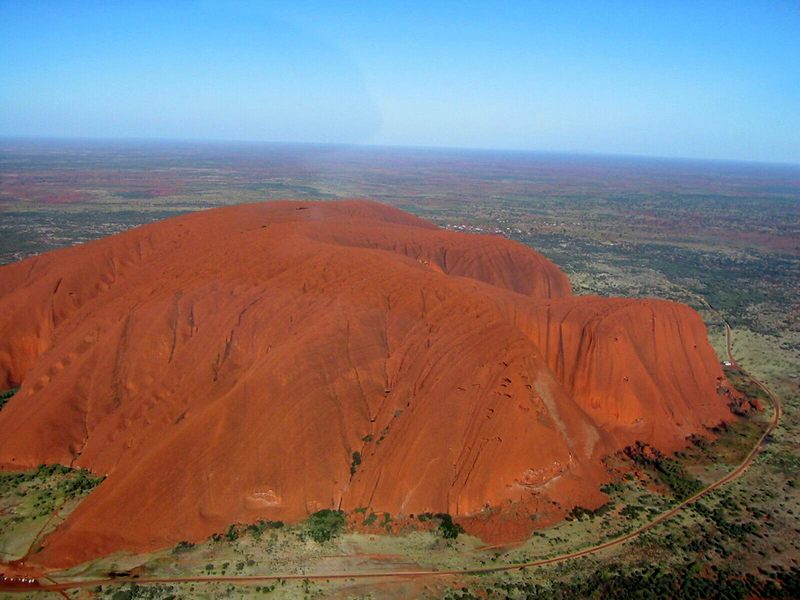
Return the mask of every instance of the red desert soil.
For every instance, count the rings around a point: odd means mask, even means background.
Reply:
[[[0,267],[0,388],[22,387],[0,413],[0,466],[7,469],[54,463],[85,467],[108,477],[27,560],[48,567],[66,566],[118,551],[144,551],[206,537],[234,523],[265,519],[299,521],[318,509],[366,507],[399,515],[449,511],[490,541],[529,534],[534,510],[547,522],[577,504],[590,507],[603,503],[604,456],[640,439],[668,452],[684,445],[687,435],[732,417],[717,389],[724,378],[699,316],[686,306],[667,302],[572,296],[567,278],[555,265],[528,247],[500,237],[448,232],[396,209],[368,201],[274,202],[214,209],[143,226],[109,238]],[[363,459],[351,477],[353,451]]]

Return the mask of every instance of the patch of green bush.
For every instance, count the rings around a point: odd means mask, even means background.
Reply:
[[[16,387],[5,391],[0,392],[0,411],[8,401],[20,388]]]
[[[453,521],[451,516],[447,513],[437,513],[434,517],[440,521],[438,531],[443,538],[448,539],[456,539],[460,533],[465,533],[463,527]]]
[[[249,524],[246,528],[246,531],[252,535],[254,539],[259,540],[264,532],[268,529],[277,529],[285,527],[283,521],[260,520],[253,524]]]
[[[654,468],[657,476],[672,492],[676,499],[683,500],[694,495],[703,489],[703,483],[688,473],[680,463],[672,459],[666,458],[656,449],[638,440],[634,445],[625,448],[625,453],[638,464]]]
[[[623,485],[619,482],[611,482],[601,486],[600,490],[604,493],[610,495],[614,493],[623,491]]]
[[[358,467],[362,461],[361,453],[355,450],[352,454],[352,460],[351,464],[350,469],[351,476],[354,475]]]
[[[606,600],[627,600],[633,598],[645,600],[659,600],[665,598],[693,600],[703,600],[712,598],[743,600],[747,598],[792,599],[800,597],[800,567],[773,567],[768,578],[721,568],[710,574],[701,573],[698,562],[670,569],[658,564],[631,568],[615,564],[599,568],[589,575],[577,576],[568,581],[553,581],[545,583],[522,581],[503,581],[474,593],[466,588],[448,591],[443,597],[448,600],[470,600],[487,597],[524,598],[531,600],[566,600],[576,598],[602,598]]]
[[[338,535],[344,530],[345,524],[345,513],[339,510],[323,509],[312,514],[306,521],[306,529],[310,537],[319,543],[323,543],[330,540]]]
[[[226,533],[226,538],[232,542],[238,539],[239,535],[238,528],[234,525],[230,525]]]
[[[633,504],[631,505],[626,505],[620,512],[621,516],[623,516],[629,519],[636,519],[640,514],[646,510],[646,508],[640,505]]]
[[[613,507],[613,503],[608,502],[595,509],[591,509],[580,506],[575,506],[566,517],[567,520],[581,520],[585,517],[592,518],[596,516],[601,516],[609,511]]]
[[[181,541],[173,548],[173,554],[179,554],[189,552],[195,548],[195,544],[187,541]]]

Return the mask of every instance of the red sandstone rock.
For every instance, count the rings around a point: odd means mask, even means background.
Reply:
[[[98,241],[0,267],[0,387],[23,386],[0,413],[0,465],[11,469],[49,463],[81,466],[108,477],[29,559],[45,566],[66,566],[119,550],[141,551],[204,538],[232,523],[266,519],[296,521],[319,509],[366,507],[395,514],[446,512],[462,517],[488,539],[525,535],[532,525],[525,511],[560,515],[576,504],[591,507],[602,503],[603,456],[639,439],[668,451],[684,445],[686,436],[732,416],[716,389],[721,372],[698,314],[676,303],[572,296],[566,277],[556,266],[529,248],[500,237],[448,232],[396,209],[364,200],[332,203],[278,202],[221,208],[170,219]],[[357,450],[363,459],[351,477],[352,454]],[[498,513],[497,536],[491,535],[491,513]]]

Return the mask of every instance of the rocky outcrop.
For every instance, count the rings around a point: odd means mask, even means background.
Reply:
[[[596,506],[604,500],[598,489],[606,475],[601,458],[639,438],[666,451],[679,446],[689,434],[731,417],[716,389],[722,375],[699,317],[688,308],[667,302],[572,297],[567,279],[556,266],[529,248],[500,237],[447,232],[401,211],[365,200],[332,203],[278,202],[220,208],[158,222],[92,243],[50,253],[0,268],[0,382],[22,387],[0,413],[0,465],[8,469],[54,463],[85,467],[108,478],[51,534],[31,561],[61,567],[120,550],[141,551],[203,538],[231,523],[264,519],[296,521],[319,509],[369,507],[394,514],[441,512],[472,518],[514,505],[561,515],[575,505]]]

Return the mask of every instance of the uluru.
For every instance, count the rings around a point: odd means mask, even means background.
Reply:
[[[523,506],[522,528],[532,528],[530,514],[564,515],[572,507],[602,504],[601,484],[608,479],[604,458],[639,440],[668,453],[685,446],[687,437],[733,417],[719,389],[725,379],[699,314],[673,302],[573,295],[565,273],[533,249],[499,236],[448,231],[402,211],[370,200],[327,202],[264,202],[195,212],[0,267],[0,389],[21,386],[0,413],[0,469],[31,468],[43,463],[82,467],[106,478],[28,559],[43,566],[64,567],[118,551],[139,552],[202,539],[233,524],[266,519],[296,522],[325,507],[350,511],[364,507],[398,516],[444,512],[465,523]]]

